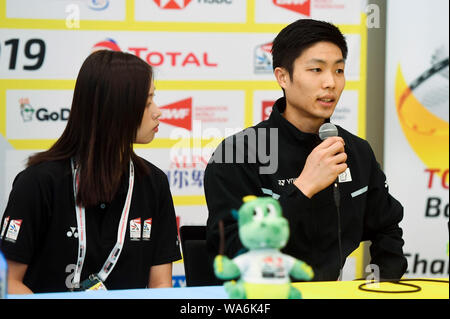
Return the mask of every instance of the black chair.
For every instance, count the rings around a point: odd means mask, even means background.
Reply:
[[[180,227],[180,236],[186,280],[186,284],[188,287],[197,286],[204,286],[221,285],[223,282],[216,278],[213,267],[213,261],[207,252],[206,245],[206,226],[200,226],[184,225]]]

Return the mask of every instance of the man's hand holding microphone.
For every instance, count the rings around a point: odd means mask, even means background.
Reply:
[[[310,198],[336,181],[339,175],[347,169],[347,163],[346,165],[347,155],[344,148],[345,143],[342,137],[337,136],[338,132],[336,126],[330,123],[324,123],[319,130],[319,136],[323,141],[316,147],[313,150],[307,158],[305,165],[300,175],[294,183],[303,193],[306,197]]]

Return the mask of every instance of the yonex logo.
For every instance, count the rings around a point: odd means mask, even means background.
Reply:
[[[70,229],[66,234],[68,238],[75,237],[73,238],[78,238],[78,234],[77,227],[70,227]]]

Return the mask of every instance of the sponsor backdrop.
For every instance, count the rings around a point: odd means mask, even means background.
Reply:
[[[385,169],[389,179],[391,190],[405,206],[405,216],[401,226],[404,230],[405,252],[408,259],[408,277],[449,277],[448,243],[449,189],[449,2],[445,0],[422,1],[418,0],[396,0],[388,2],[388,23],[386,80],[385,145]]]
[[[119,50],[136,54],[155,68],[156,101],[163,113],[159,132],[156,139],[148,145],[136,147],[136,152],[164,170],[167,174],[173,195],[179,226],[190,224],[205,225],[207,216],[203,187],[204,170],[212,151],[223,138],[269,117],[274,100],[283,95],[272,74],[271,44],[276,34],[287,24],[301,18],[315,18],[333,22],[338,25],[347,38],[350,51],[346,68],[347,85],[332,121],[365,138],[365,107],[367,27],[366,22],[366,0],[113,0],[0,0],[0,216],[4,210],[14,177],[24,166],[26,158],[32,153],[46,149],[60,136],[68,119],[76,76],[85,58],[96,49]],[[362,275],[362,250],[360,247],[349,259],[345,268],[344,279],[352,279]],[[185,285],[183,263],[179,262],[174,265],[174,286]]]

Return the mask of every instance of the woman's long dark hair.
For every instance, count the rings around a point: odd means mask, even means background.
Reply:
[[[76,203],[88,207],[104,202],[111,202],[118,188],[122,175],[128,171],[129,159],[132,159],[137,171],[148,173],[147,165],[133,152],[133,144],[143,116],[153,75],[151,66],[136,56],[127,53],[102,50],[92,53],[84,62],[80,70],[76,81],[71,110],[67,125],[62,135],[49,150],[31,156],[28,161],[28,166],[48,161],[75,158],[80,167],[80,184]]]

